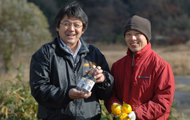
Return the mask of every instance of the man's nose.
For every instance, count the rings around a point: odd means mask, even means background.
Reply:
[[[133,34],[131,38],[133,39],[131,40],[136,40],[136,36],[134,35]]]
[[[75,28],[73,24],[70,24],[69,26],[69,30],[75,30]]]

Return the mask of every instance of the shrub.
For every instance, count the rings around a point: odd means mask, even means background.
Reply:
[[[29,3],[25,0],[0,0],[0,37],[0,59],[2,55],[2,57],[4,62],[3,67],[8,71],[10,70],[10,66],[12,55],[16,52],[21,52],[25,51],[34,50],[41,46],[44,42],[51,41],[52,39],[51,33],[48,31],[49,26],[46,18],[38,7],[32,3]]]
[[[31,95],[29,85],[23,82],[22,77],[23,79],[23,75],[21,73],[21,69],[23,65],[21,64],[19,68],[18,69],[18,73],[14,79],[7,80],[3,82],[3,86],[1,86],[0,93],[0,119],[3,120],[9,119],[12,120],[37,120],[37,107],[38,107],[37,103],[33,98]]]

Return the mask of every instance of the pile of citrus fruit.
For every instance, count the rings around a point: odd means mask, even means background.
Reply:
[[[124,105],[117,104],[113,104],[111,107],[112,114],[117,117],[117,120],[131,120],[127,117],[128,115],[132,110],[132,108],[130,104],[124,103],[122,104]]]

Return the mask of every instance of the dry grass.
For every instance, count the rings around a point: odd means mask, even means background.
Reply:
[[[6,73],[3,71],[1,71],[0,76],[0,82],[1,80],[7,80],[14,79],[15,77],[18,73],[17,67],[18,68],[21,62],[23,65],[24,65],[22,71],[23,75],[23,79],[25,82],[29,82],[29,68],[31,56],[31,53],[23,53],[21,54],[13,55],[12,57],[13,61],[12,59],[13,64],[12,62],[12,67],[10,71],[7,73]],[[0,87],[1,85],[1,81],[0,83]]]
[[[152,46],[152,49],[159,55],[164,59],[171,65],[174,75],[190,75],[190,42],[187,42],[189,43],[183,45],[167,46]],[[127,47],[124,43],[124,45],[120,44],[109,44],[91,43],[95,46],[98,47],[105,56],[108,62],[110,69],[112,65],[115,62],[119,59],[126,55]],[[19,55],[18,54],[13,56],[13,65],[12,63],[13,68],[17,68],[21,61],[24,65],[24,69],[23,71],[24,73],[24,77],[27,82],[29,79],[29,66],[31,57],[31,53],[23,53]],[[17,73],[15,73],[16,69],[12,69],[8,74],[0,73],[0,80],[9,78],[14,78]]]
[[[186,92],[190,92],[190,87],[187,86],[190,86],[190,84],[176,84],[175,87],[176,92],[177,91]]]
[[[94,45],[100,49],[100,50],[105,56],[111,70],[111,68],[112,64],[118,60],[126,55],[127,50],[127,46],[124,44],[125,45],[119,44],[105,44],[95,43],[97,44],[92,44]]]
[[[164,59],[171,65],[173,72],[176,75],[190,75],[190,48],[189,44],[190,42],[184,45],[181,45],[171,46],[159,49],[160,48],[155,48],[155,51]]]

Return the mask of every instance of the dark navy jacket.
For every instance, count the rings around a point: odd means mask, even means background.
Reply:
[[[30,79],[31,93],[38,103],[38,118],[54,120],[99,120],[101,117],[101,107],[99,103],[99,99],[104,100],[110,97],[113,85],[113,78],[109,72],[109,68],[106,60],[104,56],[95,46],[87,44],[81,38],[80,40],[82,45],[78,53],[75,62],[73,58],[62,45],[58,37],[51,42],[44,45],[32,56],[30,68]],[[85,73],[85,71],[90,70],[90,65],[96,65],[101,67],[105,76],[105,81],[102,83],[96,83],[92,91],[92,95],[87,99],[75,99],[73,100],[69,98],[68,93],[71,88],[76,87],[78,82]]]

